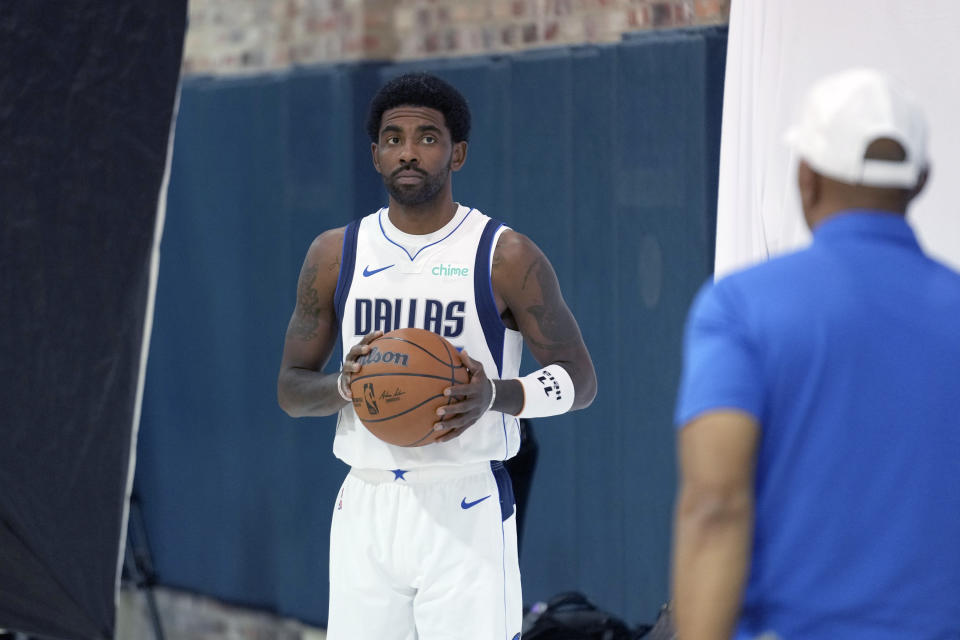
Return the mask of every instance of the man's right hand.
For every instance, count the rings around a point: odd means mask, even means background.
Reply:
[[[348,395],[352,395],[350,392],[350,385],[352,377],[355,373],[359,372],[362,366],[359,362],[359,359],[370,352],[370,348],[369,344],[383,335],[383,331],[375,331],[366,335],[347,352],[341,370],[341,374],[344,387],[343,391]]]

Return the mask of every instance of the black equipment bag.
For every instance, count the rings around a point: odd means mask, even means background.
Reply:
[[[624,622],[610,613],[600,610],[580,592],[565,592],[552,597],[541,612],[528,614],[524,621],[522,636],[523,640],[633,640],[636,636]]]

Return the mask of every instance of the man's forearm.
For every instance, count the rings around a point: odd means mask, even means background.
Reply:
[[[753,521],[752,498],[746,494],[728,499],[714,500],[697,498],[684,491],[680,498],[675,519],[673,604],[678,637],[684,640],[726,640],[731,637],[739,613],[748,570]]]
[[[341,396],[337,389],[338,373],[326,374],[305,369],[290,367],[282,371],[278,380],[278,402],[282,409],[292,417],[323,416],[334,414],[347,403]]]

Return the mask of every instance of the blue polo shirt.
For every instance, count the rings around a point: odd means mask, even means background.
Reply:
[[[787,640],[960,638],[960,275],[924,255],[904,218],[890,212],[856,210],[839,213],[816,228],[811,247],[729,276],[701,289],[688,316],[683,373],[675,419],[679,428],[706,410],[735,407],[756,416],[761,429],[755,482],[756,518],[750,572],[736,637],[748,638],[770,630]]]

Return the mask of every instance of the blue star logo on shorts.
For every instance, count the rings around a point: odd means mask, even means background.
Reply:
[[[401,480],[407,481],[403,475],[408,472],[408,470],[396,469],[391,470],[395,476],[394,481]]]

